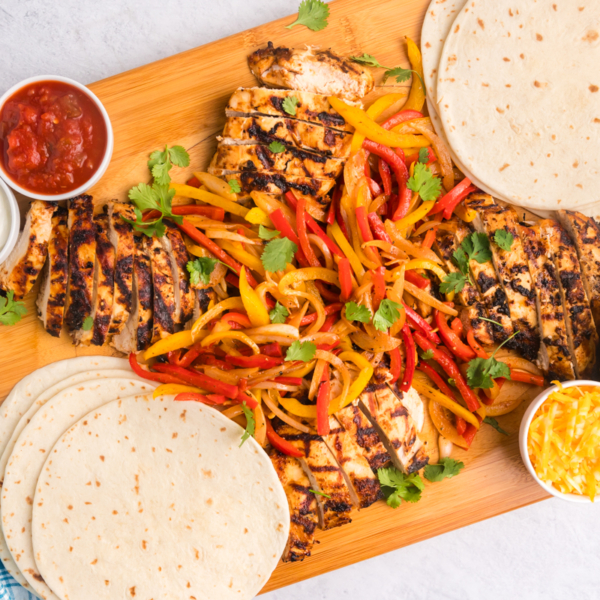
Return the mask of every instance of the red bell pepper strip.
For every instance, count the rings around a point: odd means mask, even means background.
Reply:
[[[239,289],[239,277],[235,275],[232,273],[228,273],[225,278],[226,281],[235,287]]]
[[[463,436],[466,430],[467,426],[467,422],[461,417],[455,415],[455,424],[457,431],[459,435]]]
[[[201,360],[197,360],[195,364],[200,364],[212,366],[216,367],[224,371],[232,370],[233,366],[222,360],[218,358],[213,355],[208,354],[203,356]]]
[[[442,377],[438,372],[425,361],[421,361],[416,369],[421,371],[430,377],[438,387],[440,391],[452,399],[452,400],[457,401],[456,395],[451,387]]]
[[[190,384],[208,391],[212,393],[221,394],[231,399],[235,399],[238,394],[238,387],[218,380],[198,372],[172,365],[160,364],[155,364],[154,367],[157,371],[173,375]]]
[[[406,357],[406,363],[402,379],[402,383],[400,384],[399,389],[404,392],[408,392],[411,387],[414,375],[416,363],[416,351],[415,342],[407,324],[405,323],[401,331],[404,344]]]
[[[390,238],[380,217],[377,213],[373,212],[367,215],[368,220],[373,236],[375,239],[391,243],[391,238]]]
[[[382,190],[378,183],[373,179],[369,176],[367,179],[368,186],[371,193],[373,197],[376,197],[382,194]]]
[[[485,394],[484,390],[480,389],[478,393],[478,396],[481,402],[486,405],[490,405],[494,403],[494,399],[490,397],[489,397]]]
[[[342,193],[341,185],[337,185],[334,190],[328,212],[327,214],[326,223],[330,225],[335,221],[335,209],[336,203],[340,200]],[[286,195],[287,198],[287,192]]]
[[[460,318],[457,317],[452,320],[450,326],[452,330],[457,336],[462,337],[464,331],[464,327],[462,322]]]
[[[241,313],[235,312],[229,312],[224,315],[220,320],[224,323],[231,325],[233,329],[236,326],[239,326],[236,328],[251,328],[252,326],[250,319],[245,315]]]
[[[310,265],[307,259],[301,249],[301,246],[298,237],[286,219],[281,209],[278,209],[270,213],[269,217],[277,229],[283,236],[288,238],[296,245],[298,249],[296,252],[295,256],[299,263],[304,267],[309,267]]]
[[[467,332],[467,341],[469,345],[478,357],[484,359],[488,359],[489,355],[475,339],[473,330],[472,329]]]
[[[372,241],[373,237],[367,218],[366,210],[364,206],[357,207],[355,212],[358,228],[363,242]]]
[[[223,262],[232,268],[239,275],[242,266],[225,252],[202,232],[191,224],[184,218],[181,224],[177,226],[195,242],[203,246]],[[248,269],[246,271],[248,282],[253,288],[258,284]]]
[[[458,204],[466,197],[470,194],[477,191],[478,187],[471,185],[466,189],[458,196],[454,200],[451,204],[446,207],[443,212],[443,219],[451,219],[453,212]]]
[[[331,393],[329,371],[329,364],[326,364],[323,372],[318,390],[316,406],[317,406],[317,433],[320,435],[327,435],[330,431],[328,410],[331,399]]]
[[[404,122],[423,117],[423,115],[421,112],[414,110],[410,110],[402,110],[388,118],[385,122],[380,125],[385,129],[389,130],[398,125]]]
[[[392,378],[390,383],[395,383],[399,379],[401,372],[401,357],[400,353],[399,348],[395,348],[389,352],[390,358],[390,368],[389,372]]]
[[[172,213],[175,215],[194,215],[205,216],[214,220],[223,221],[225,216],[225,212],[223,208],[206,206],[190,205],[182,205],[178,206],[172,207]]]
[[[181,378],[175,376],[151,372],[146,370],[139,364],[135,353],[131,353],[129,356],[129,363],[131,368],[138,376],[148,380],[166,384],[168,383],[181,384],[186,384]]]
[[[419,161],[419,151],[410,155],[405,158],[405,163],[408,169],[415,162]],[[437,161],[437,157],[433,151],[430,147],[427,148],[428,156],[428,161],[424,164],[428,165],[436,161]]]
[[[234,401],[237,403],[241,404],[245,402],[248,407],[252,409],[256,408],[258,406],[258,402],[254,398],[254,397],[244,391],[240,389],[237,397]]]
[[[199,343],[194,345],[187,351],[183,357],[181,357],[177,363],[177,365],[187,369],[201,353],[203,349]]]
[[[385,274],[385,268],[384,266],[376,268],[378,269],[371,270],[371,274],[373,283],[373,309],[376,310],[378,309],[381,302],[385,297],[386,293]]]
[[[174,399],[176,401],[192,401],[199,402],[211,405],[222,404],[228,400],[223,395],[205,395],[200,393],[190,392],[184,392],[176,395]]]
[[[248,357],[227,355],[225,359],[226,362],[232,365],[245,368],[253,368],[257,367],[263,369],[268,369],[277,366],[282,365],[284,361],[283,358],[272,357],[259,354],[257,355],[253,355]]]
[[[352,274],[351,269],[350,262],[348,258],[342,258],[338,263],[338,271],[341,289],[341,299],[346,303],[352,294]]]
[[[444,314],[437,310],[434,310],[434,319],[439,331],[441,337],[446,347],[450,349],[455,356],[466,362],[467,362],[477,357],[476,353],[468,346],[464,344],[456,334],[448,325]]]
[[[435,240],[437,232],[437,227],[428,230],[426,233],[421,245],[421,247],[426,248],[431,248]]]
[[[322,332],[330,332],[333,326],[334,326],[338,319],[338,314],[336,313],[328,316],[319,331]]]
[[[283,376],[279,377],[275,377],[273,381],[283,384],[288,385],[298,386],[302,385],[302,378],[300,377],[288,377]]]
[[[175,364],[175,365],[179,364],[180,355],[182,350],[180,349],[174,351],[170,351],[167,353],[167,357],[169,364]]]
[[[286,455],[299,458],[306,456],[303,452],[296,448],[290,443],[277,434],[274,430],[270,420],[266,419],[265,421],[267,438],[274,448]]]
[[[330,352],[340,344],[340,342],[338,341],[331,344],[317,344],[316,349],[326,351]]]
[[[440,349],[435,347],[435,345],[419,332],[414,332],[414,339],[421,349],[425,351],[430,350],[433,352],[433,359],[439,364],[449,377],[454,379],[457,387],[470,411],[474,412],[480,407],[480,403],[472,389],[468,386],[455,362],[445,353]]]
[[[342,215],[341,208],[341,201],[337,201],[335,206],[336,216],[336,220],[342,232],[348,241],[351,242],[351,238],[348,229],[347,225]]]
[[[331,315],[342,310],[343,304],[339,302],[335,302],[335,303],[325,306],[324,309],[326,315]],[[300,326],[304,326],[316,321],[317,317],[317,313],[315,312],[310,314],[303,317],[300,323]]]
[[[262,354],[273,357],[283,357],[283,352],[281,346],[278,342],[266,344],[258,347]]]
[[[339,294],[331,291],[326,287],[328,285],[324,282],[319,280],[315,280],[315,285],[323,298],[330,302],[337,302],[339,299]]]
[[[198,188],[201,186],[201,182],[194,176],[193,175],[186,183],[187,185]]]
[[[466,427],[465,431],[462,436],[464,439],[469,448],[472,443],[474,438],[478,430],[477,429],[473,424],[469,423],[466,426]]]
[[[417,330],[421,333],[431,342],[436,345],[441,343],[439,336],[433,330],[432,326],[422,317],[415,311],[403,302],[403,305],[405,309],[407,321]]]
[[[463,194],[471,185],[471,180],[465,177],[462,181],[458,183],[455,187],[439,199],[429,213],[430,216],[443,211],[452,205],[452,209],[468,194]]]
[[[306,212],[306,199],[303,197],[297,201],[296,218],[298,237],[302,250],[310,265],[314,267],[321,267],[321,263],[316,256],[313,249],[310,244],[307,233]]]
[[[414,285],[415,285],[421,289],[426,289],[429,285],[430,282],[427,278],[423,277],[416,273],[412,270],[407,270],[405,273],[405,279]]]
[[[381,177],[383,187],[385,195],[390,196],[392,189],[392,184],[391,173],[389,165],[381,158],[379,158],[379,165],[378,163],[380,177]]]
[[[511,380],[522,382],[542,387],[544,384],[544,380],[543,376],[539,376],[523,371],[515,370],[511,369]]]

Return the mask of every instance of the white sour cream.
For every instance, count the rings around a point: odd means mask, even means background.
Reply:
[[[0,251],[4,247],[8,239],[12,217],[12,209],[4,190],[0,186]]]

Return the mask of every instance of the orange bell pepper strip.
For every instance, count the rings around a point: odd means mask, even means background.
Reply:
[[[408,57],[413,71],[413,79],[408,99],[402,109],[406,110],[421,111],[425,102],[425,90],[423,82],[423,69],[421,53],[417,44],[408,37],[406,39]]]
[[[540,387],[544,385],[544,380],[543,376],[535,375],[524,371],[512,370],[511,368],[511,380],[530,384],[535,385]]]
[[[472,329],[467,332],[467,341],[469,345],[476,355],[480,358],[484,359],[488,359],[489,355],[475,339],[473,330]]]
[[[434,310],[434,316],[435,322],[438,328],[441,337],[446,347],[450,349],[453,354],[462,360],[467,362],[477,357],[476,353],[468,346],[464,344],[456,334],[448,325],[445,316],[438,310]]]
[[[303,197],[298,200],[296,210],[296,221],[298,233],[298,238],[301,249],[309,264],[313,267],[320,267],[321,265],[309,242],[307,234],[306,211],[305,209],[306,205],[306,199]]]
[[[378,309],[381,302],[385,297],[386,293],[385,276],[386,267],[380,267],[371,271],[371,275],[373,283],[373,309],[376,310]]]

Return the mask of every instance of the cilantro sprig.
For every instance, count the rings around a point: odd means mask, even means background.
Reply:
[[[297,361],[308,362],[313,359],[316,351],[316,344],[310,341],[302,342],[296,340],[288,349],[286,355],[285,361]]]
[[[467,375],[467,384],[473,389],[478,388],[485,389],[489,389],[493,387],[493,379],[503,377],[510,380],[510,368],[506,364],[496,360],[494,357],[499,350],[503,346],[521,332],[516,331],[495,349],[491,357],[487,359],[479,358],[472,359],[468,364]]]
[[[93,328],[94,321],[93,317],[89,316],[83,320],[83,322],[81,328],[84,331],[89,331]]]
[[[261,224],[259,226],[259,230],[258,235],[260,239],[265,240],[270,240],[280,235],[280,232],[276,230],[272,230],[267,228]]]
[[[322,496],[326,498],[331,499],[331,496],[324,493],[320,491],[315,490],[311,488],[309,488],[309,492],[310,492],[316,495]]]
[[[190,275],[190,284],[193,286],[197,286],[201,283],[207,285],[210,283],[211,275],[219,261],[209,257],[199,257],[187,263],[186,267]]]
[[[160,185],[165,185],[169,184],[171,180],[169,172],[173,165],[180,167],[188,167],[190,160],[189,155],[185,149],[181,146],[174,146],[170,148],[167,144],[164,150],[157,150],[152,153],[148,162],[148,166],[156,183]]]
[[[242,436],[241,441],[239,448],[244,444],[244,442],[252,436],[254,436],[256,423],[253,412],[249,407],[248,409],[245,400],[242,405],[242,409],[244,414],[246,418],[246,427]]]
[[[453,260],[459,269],[459,273],[451,273],[445,276],[440,285],[440,290],[443,293],[456,292],[461,292],[468,280],[473,285],[470,275],[469,263],[472,259],[481,264],[489,261],[492,257],[489,240],[486,234],[474,232],[462,241],[461,245],[453,254]]]
[[[385,299],[381,301],[380,305],[373,318],[373,325],[377,330],[385,332],[400,318],[400,311],[403,307],[401,305],[388,299]]]
[[[424,94],[426,94],[426,89],[422,78],[420,74],[413,70],[400,67],[391,68],[381,65],[375,57],[364,52],[363,55],[350,57],[352,61],[375,68],[380,68],[385,69],[383,80],[385,84],[387,80],[392,77],[396,78],[396,83],[402,83],[408,80],[413,72],[419,79],[420,79]]]
[[[438,464],[428,465],[424,467],[424,477],[431,482],[439,482],[446,478],[451,478],[459,474],[464,467],[464,463],[448,457],[440,459]]]
[[[408,179],[407,187],[413,191],[419,194],[423,201],[430,201],[435,200],[441,195],[441,181],[439,177],[434,176],[431,170],[426,165],[421,162],[417,162],[415,165],[413,176]]]
[[[261,258],[262,263],[266,271],[275,272],[284,270],[287,264],[291,262],[298,249],[295,243],[284,237],[274,239],[266,245]]]
[[[356,321],[364,323],[369,323],[371,320],[372,314],[366,306],[360,305],[354,302],[347,302],[345,305],[345,316],[347,320],[351,322]]]
[[[494,240],[499,247],[508,252],[511,248],[514,240],[514,236],[510,232],[503,229],[497,229],[494,234]]]
[[[298,98],[294,96],[288,96],[282,101],[282,106],[285,112],[291,116],[295,116],[297,111],[297,106],[299,102]]]
[[[233,179],[232,179],[227,182],[229,186],[231,193],[237,194],[241,192],[241,188],[240,184],[237,180]]]
[[[276,140],[275,140],[268,145],[269,150],[275,154],[281,153],[285,151],[285,145],[280,142]]]
[[[504,435],[509,436],[509,433],[502,429],[496,419],[492,417],[486,416],[483,422],[489,425],[495,429],[500,433]]]
[[[403,500],[412,503],[418,502],[425,487],[424,483],[418,473],[413,473],[409,475],[404,474],[394,467],[388,468],[381,468],[377,470],[377,475],[381,488],[383,494],[386,499],[388,505],[393,508],[399,507]]]
[[[14,300],[14,291],[10,290],[6,297],[0,296],[0,324],[9,326],[14,325],[20,321],[21,319],[27,312],[26,308],[23,302]]]
[[[429,161],[429,152],[428,148],[423,147],[425,148],[420,148],[418,156],[418,162],[421,163],[427,164]]]
[[[275,308],[269,312],[269,315],[271,323],[280,324],[285,323],[286,319],[289,315],[289,311],[282,305],[277,301]]]
[[[299,7],[299,12],[297,20],[285,28],[289,29],[297,25],[304,25],[313,31],[319,31],[328,26],[329,6],[320,0],[303,0]]]

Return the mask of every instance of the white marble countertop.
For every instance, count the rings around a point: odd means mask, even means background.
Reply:
[[[262,596],[267,600],[362,598],[407,598],[423,600],[454,599],[458,600],[561,599],[595,600],[600,598],[600,514],[595,506],[567,504],[558,500],[549,500]],[[0,1],[0,93],[21,79],[38,74],[58,74],[89,83],[293,13],[297,10],[299,0],[181,0],[177,2],[121,0],[21,0],[17,2]],[[28,49],[21,50],[26,40]]]

